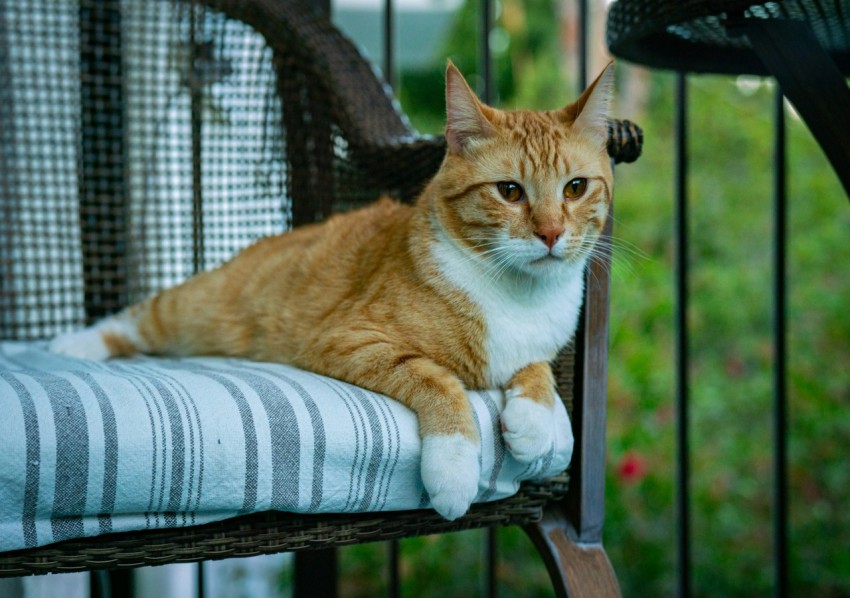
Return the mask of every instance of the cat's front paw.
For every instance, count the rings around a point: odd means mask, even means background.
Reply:
[[[424,437],[422,444],[421,474],[423,483],[430,498],[432,507],[447,520],[454,520],[466,513],[477,495],[480,474],[479,453],[479,446],[459,433],[451,435],[433,435]]]
[[[110,357],[110,351],[103,338],[102,334],[94,328],[87,328],[82,330],[59,335],[50,342],[48,348],[51,352],[77,358],[95,361],[104,361]]]
[[[509,450],[516,460],[522,463],[529,463],[544,456],[552,450],[554,443],[555,429],[552,409],[523,396],[517,390],[508,390],[507,395],[507,402],[501,416],[503,438]]]

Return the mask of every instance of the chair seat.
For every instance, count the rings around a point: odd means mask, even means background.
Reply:
[[[214,357],[175,359],[139,357],[98,364],[48,353],[43,343],[0,342],[0,523],[0,551],[11,551],[110,533],[190,527],[272,509],[303,514],[334,513],[366,513],[429,508],[419,476],[420,445],[415,414],[402,405],[379,394],[284,365]],[[523,480],[542,479],[565,471],[574,445],[566,409],[558,401],[554,421],[557,430],[555,447],[548,456],[530,465],[520,464],[506,451],[500,435],[499,413],[505,399],[499,390],[469,393],[482,439],[481,473],[477,502],[495,501],[515,494]]]

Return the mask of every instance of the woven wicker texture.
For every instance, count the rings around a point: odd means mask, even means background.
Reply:
[[[617,0],[611,7],[608,18],[607,39],[610,50],[616,56],[648,66],[689,71],[733,74],[742,73],[766,75],[767,71],[753,52],[746,37],[735,35],[734,24],[742,18],[788,19],[808,22],[820,43],[830,54],[843,73],[850,74],[850,24],[844,16],[850,14],[850,0],[784,0],[765,2],[754,2],[750,0]]]
[[[563,495],[568,487],[566,475],[551,479],[543,484],[527,484],[517,495],[500,502],[474,505],[469,513],[461,519],[450,522],[431,511],[409,511],[385,514],[310,516],[276,512],[267,512],[244,516],[216,523],[182,529],[117,534],[64,542],[41,548],[0,554],[0,577],[60,572],[121,568],[236,557],[246,557],[285,551],[308,550],[450,532],[489,526],[530,523],[539,519],[544,505],[554,497]]]
[[[0,339],[41,339],[80,326],[222,262],[256,239],[368,202],[384,193],[410,202],[439,166],[446,149],[443,138],[417,137],[372,69],[320,13],[296,0],[218,0],[177,2],[134,0],[0,0],[0,247]],[[0,576],[142,565],[246,555],[433,533],[486,525],[529,522],[540,518],[544,504],[566,492],[566,478],[526,487],[515,497],[499,503],[475,506],[469,515],[449,524],[431,512],[314,518],[274,513],[251,515],[203,527],[96,538],[1,555]],[[609,151],[614,161],[633,161],[639,154],[643,135],[633,123],[611,121]],[[574,353],[566,350],[556,364],[560,393],[571,405]]]

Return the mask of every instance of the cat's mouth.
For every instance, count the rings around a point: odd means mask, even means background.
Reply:
[[[547,264],[564,261],[564,256],[559,256],[549,253],[539,258],[537,258],[531,261],[531,264]]]

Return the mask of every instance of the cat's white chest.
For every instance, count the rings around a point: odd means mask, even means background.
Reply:
[[[485,349],[487,361],[486,377],[490,386],[503,387],[518,370],[534,362],[552,360],[560,349],[568,343],[575,332],[583,296],[583,268],[578,267],[543,284],[525,279],[495,281],[468,259],[458,255],[458,248],[437,245],[435,255],[443,275],[470,298],[480,310],[486,323]]]
[[[547,300],[533,306],[523,305],[511,300],[476,300],[484,314],[487,325],[487,336],[488,378],[491,385],[504,386],[517,371],[528,364],[540,361],[552,361],[559,349],[567,344],[574,333],[580,308],[581,288],[581,277],[574,288],[565,288],[559,300]]]

